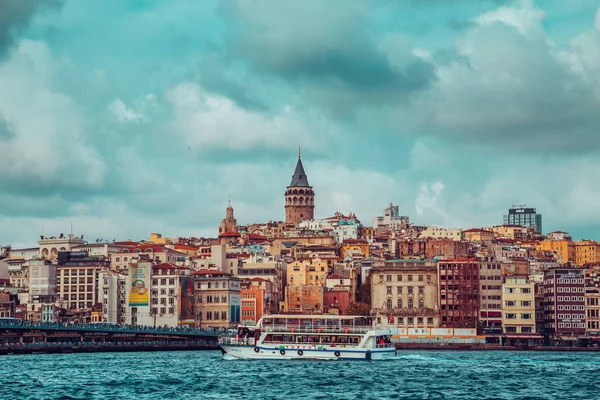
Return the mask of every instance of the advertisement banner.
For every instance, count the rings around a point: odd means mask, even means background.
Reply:
[[[180,285],[179,308],[180,313],[179,318],[179,324],[193,324],[195,316],[194,311],[194,281],[192,277],[180,277]]]
[[[144,262],[144,263],[131,264],[129,268],[129,279],[130,285],[129,302],[129,306],[149,306],[149,296],[151,263]]]

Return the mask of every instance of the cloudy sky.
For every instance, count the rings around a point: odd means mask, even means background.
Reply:
[[[600,238],[600,5],[598,0],[541,1],[459,0],[367,0],[363,1],[157,0],[0,0],[0,244],[33,245],[40,234],[53,235],[68,231],[71,219],[76,234],[85,234],[88,239],[143,239],[152,231],[181,236],[215,236],[229,196],[240,224],[283,219],[283,193],[295,166],[297,149],[301,145],[304,164],[316,194],[316,216],[325,217],[336,211],[353,212],[367,225],[391,201],[416,223],[468,228],[498,224],[511,204],[528,204],[543,214],[545,231],[565,229],[578,238]]]

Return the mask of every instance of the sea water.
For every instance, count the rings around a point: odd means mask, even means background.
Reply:
[[[0,356],[0,399],[271,399],[600,399],[600,353],[519,352],[399,351],[395,359],[388,361],[263,361],[223,360],[219,351],[192,351],[186,352],[64,354],[44,355],[16,355]]]

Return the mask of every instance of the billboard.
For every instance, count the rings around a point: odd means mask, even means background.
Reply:
[[[240,321],[240,294],[230,294],[229,299],[230,310],[229,311],[229,318],[230,316],[229,322],[234,322],[239,323]]]
[[[130,264],[129,271],[130,292],[129,293],[129,306],[149,306],[149,297],[150,281],[151,263],[145,262],[134,264]]]
[[[193,324],[195,319],[194,308],[194,281],[192,277],[183,276],[185,277],[180,277],[179,306],[179,324]]]

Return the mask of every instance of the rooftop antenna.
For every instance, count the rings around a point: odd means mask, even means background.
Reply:
[[[70,234],[73,235],[73,222],[71,219],[70,224]]]

